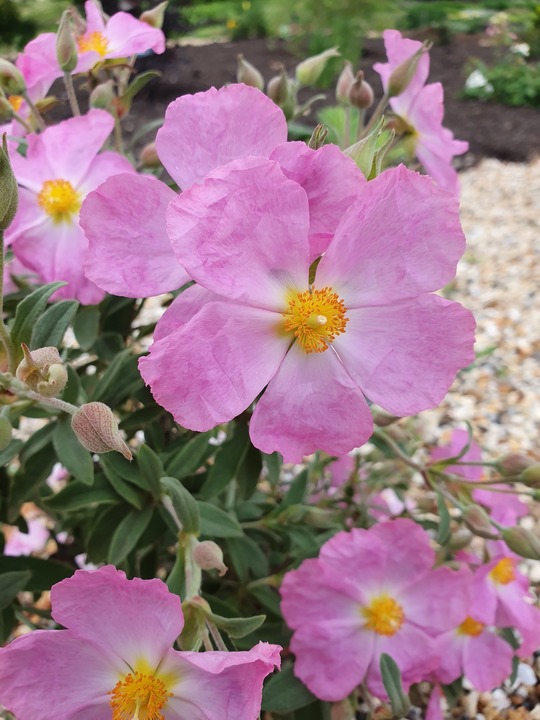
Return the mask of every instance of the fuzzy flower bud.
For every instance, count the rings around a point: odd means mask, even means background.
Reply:
[[[480,537],[487,539],[499,539],[499,534],[493,527],[490,522],[489,517],[485,511],[478,505],[470,505],[464,509],[462,517],[465,524],[471,532]]]
[[[157,153],[156,146],[155,142],[151,142],[146,145],[142,150],[139,157],[140,162],[143,168],[156,168],[161,166],[161,162]]]
[[[372,87],[364,80],[364,73],[359,70],[349,90],[348,99],[351,105],[359,109],[364,110],[372,106],[374,101],[374,95]]]
[[[312,86],[317,82],[324,70],[329,59],[333,57],[338,57],[340,54],[336,46],[327,50],[317,55],[308,58],[297,65],[295,72],[297,81],[304,86]]]
[[[14,218],[18,204],[18,190],[17,183],[11,168],[7,146],[6,135],[4,134],[2,140],[2,145],[0,148],[0,233],[8,228]]]
[[[345,61],[345,64],[338,78],[336,86],[335,95],[337,101],[341,103],[348,104],[349,102],[349,92],[351,87],[355,80],[355,77],[352,70],[352,65],[350,61]]]
[[[457,551],[462,549],[468,546],[472,540],[473,536],[471,532],[465,527],[462,527],[451,533],[451,534],[447,544],[449,548],[453,551]]]
[[[502,531],[502,536],[509,549],[522,557],[536,560],[540,560],[540,536],[536,533],[527,530],[518,526],[505,528]]]
[[[71,73],[75,68],[78,61],[78,53],[77,48],[73,34],[71,24],[71,12],[66,9],[62,15],[56,37],[56,55],[59,66],[64,73]]]
[[[118,429],[118,423],[110,408],[105,404],[98,402],[91,402],[81,406],[72,416],[71,425],[79,441],[83,447],[91,452],[99,454],[114,451],[120,452],[127,460],[132,460],[132,454],[128,446],[123,439]]]
[[[246,60],[242,54],[237,54],[237,82],[254,87],[262,91],[264,87],[264,78],[258,69]]]
[[[523,483],[532,487],[540,487],[540,464],[532,464],[523,471],[520,478]]]
[[[220,547],[213,541],[201,541],[193,548],[193,558],[195,562],[201,569],[206,570],[217,569],[220,577],[224,575],[228,569],[223,562],[223,553]]]
[[[152,27],[159,29],[163,27],[165,12],[168,5],[168,0],[159,4],[150,10],[145,11],[139,16],[139,20],[146,23]]]
[[[31,351],[23,342],[22,347],[24,356],[16,370],[16,377],[34,391],[45,397],[53,397],[59,394],[67,384],[68,378],[67,372],[56,347],[46,347]]]
[[[424,43],[421,48],[395,68],[391,74],[388,82],[387,93],[388,97],[394,97],[399,95],[405,91],[415,74],[422,55],[430,49],[431,43]]]
[[[268,82],[267,89],[267,95],[272,101],[282,109],[287,119],[289,119],[293,116],[295,107],[295,101],[294,92],[290,81],[286,74],[285,69],[282,67],[279,75],[274,77]]]
[[[23,75],[15,65],[0,57],[0,87],[5,91],[7,95],[22,95],[26,90],[26,84]]]
[[[533,461],[525,455],[517,453],[510,453],[503,456],[496,460],[496,467],[502,476],[506,477],[519,475],[528,468],[533,465]]]
[[[89,102],[91,108],[96,108],[111,111],[112,109],[115,98],[114,87],[114,80],[109,80],[96,86],[92,91],[90,95]]]

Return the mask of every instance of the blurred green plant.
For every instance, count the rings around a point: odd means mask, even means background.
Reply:
[[[523,106],[540,107],[540,63],[528,63],[518,58],[510,58],[490,67],[478,60],[471,65],[471,71],[469,75],[463,92],[464,96],[484,100],[491,100],[511,106]]]
[[[34,20],[23,17],[20,11],[20,4],[15,4],[14,0],[0,0],[0,43],[13,47],[19,47],[23,45],[36,35],[37,25]]]

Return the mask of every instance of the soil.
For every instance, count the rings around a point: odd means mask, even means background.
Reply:
[[[430,50],[431,62],[430,82],[441,81],[445,90],[445,125],[451,129],[457,138],[470,141],[470,151],[456,161],[463,167],[471,166],[486,157],[515,162],[527,161],[540,153],[540,112],[531,108],[506,106],[491,102],[482,102],[460,97],[467,72],[466,65],[471,59],[476,57],[488,62],[493,59],[493,50],[482,45],[482,36],[455,36],[449,44],[435,46]],[[184,45],[168,48],[164,55],[139,59],[139,70],[157,69],[162,73],[161,77],[152,81],[139,95],[134,104],[133,120],[126,120],[137,125],[163,117],[166,106],[178,96],[205,90],[212,86],[219,87],[236,80],[236,55],[241,53],[262,72],[266,80],[276,74],[281,63],[291,71],[299,59],[288,50],[282,42],[274,40],[257,39],[234,42],[199,45]],[[383,42],[379,39],[366,39],[360,65],[378,96],[382,93],[379,77],[372,69],[373,63],[386,60]],[[333,103],[333,90],[328,90],[326,103]],[[305,121],[314,125],[316,120],[314,111]],[[427,33],[415,35],[423,40]]]

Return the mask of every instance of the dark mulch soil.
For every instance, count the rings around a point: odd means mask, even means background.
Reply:
[[[485,157],[518,162],[527,161],[540,152],[540,111],[530,108],[518,108],[460,98],[466,74],[465,65],[473,56],[489,61],[492,57],[492,49],[481,46],[478,36],[460,36],[447,45],[435,45],[430,52],[431,62],[430,82],[441,81],[445,89],[445,125],[451,129],[457,138],[470,141],[470,152],[459,163],[470,166]],[[139,61],[140,70],[157,69],[162,73],[161,78],[152,81],[136,100],[134,107],[134,120],[129,121],[138,124],[163,116],[166,106],[179,95],[206,90],[211,86],[219,87],[236,80],[236,55],[241,53],[260,70],[267,80],[277,72],[280,62],[291,70],[299,60],[280,42],[268,40],[248,40],[239,42],[198,46],[181,46],[168,49],[164,55],[146,58]],[[369,39],[365,41],[361,66],[378,96],[382,93],[379,78],[371,69],[374,62],[385,61],[385,54],[382,40]],[[315,113],[305,120],[316,124]],[[333,101],[332,90],[328,90],[329,101]]]

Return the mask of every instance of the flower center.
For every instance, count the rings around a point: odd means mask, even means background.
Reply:
[[[165,720],[165,716],[161,712],[168,702],[168,698],[173,695],[167,691],[165,683],[154,675],[135,672],[134,674],[129,673],[123,680],[119,681],[110,693],[111,697],[110,704],[113,710],[112,720]]]
[[[516,576],[515,572],[514,563],[511,558],[506,557],[500,560],[489,573],[494,582],[499,584],[506,585],[515,580]]]
[[[20,109],[22,105],[24,99],[23,96],[19,95],[9,95],[7,98],[14,111],[14,112],[18,112]]]
[[[55,180],[48,180],[44,182],[37,198],[38,203],[48,215],[50,215],[56,223],[70,220],[72,215],[77,214],[81,206],[81,200],[80,195],[73,187],[69,181],[61,179]]]
[[[336,336],[344,332],[348,318],[344,316],[347,310],[342,300],[329,286],[318,290],[313,289],[299,293],[295,293],[288,303],[288,310],[282,315],[285,319],[285,331],[293,333],[306,353],[317,352],[324,352],[334,340]]]
[[[102,57],[106,56],[108,49],[108,42],[106,37],[100,31],[96,31],[80,36],[77,40],[78,49],[80,53],[91,51],[97,52]]]
[[[462,635],[466,635],[476,637],[482,634],[485,626],[483,623],[479,622],[468,616],[459,626],[457,629],[457,633]]]
[[[403,624],[405,617],[402,607],[390,596],[383,594],[373,599],[369,606],[361,609],[361,613],[366,619],[366,627],[381,635],[392,636],[397,633]]]

